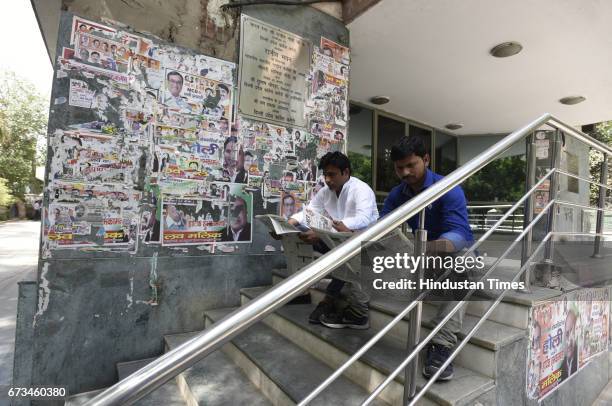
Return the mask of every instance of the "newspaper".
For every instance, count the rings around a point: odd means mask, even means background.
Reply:
[[[316,212],[309,208],[304,208],[304,218],[306,225],[310,228],[314,228],[330,232],[334,232],[336,231],[333,227],[333,221],[331,218]]]
[[[287,220],[280,216],[276,215],[267,214],[265,215],[257,215],[256,218],[263,222],[269,229],[271,231],[278,235],[282,235],[294,233],[299,233],[303,231],[292,225]]]
[[[261,221],[273,232],[278,235],[281,235],[293,233],[298,233],[314,229],[331,233],[338,233],[333,227],[333,220],[329,217],[314,211],[308,208],[304,208],[304,225],[301,224],[296,227],[289,223],[284,217],[270,214],[255,216]]]

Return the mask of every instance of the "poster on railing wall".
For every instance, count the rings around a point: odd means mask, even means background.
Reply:
[[[609,301],[609,289],[601,288],[568,293],[552,301],[538,304],[531,308],[529,323],[529,344],[527,362],[527,393],[529,398],[541,400],[547,396],[584,367],[592,358],[606,350],[608,341],[609,317],[610,312]]]

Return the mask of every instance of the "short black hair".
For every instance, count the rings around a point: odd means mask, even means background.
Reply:
[[[403,137],[398,144],[394,145],[391,149],[391,160],[396,161],[404,159],[408,157],[413,154],[422,158],[428,153],[427,149],[421,137],[415,136],[410,137]]]
[[[246,151],[245,154],[245,156],[249,156],[254,157],[254,154],[249,151]]]
[[[167,73],[167,80],[169,80],[170,76],[176,76],[180,77],[182,83],[184,82],[184,78],[183,77],[179,72],[175,71],[171,71]]]
[[[220,89],[224,89],[228,94],[229,92],[229,87],[224,84],[219,84],[217,87]]]
[[[351,168],[350,161],[347,156],[342,153],[338,151],[333,152],[328,152],[320,159],[318,168],[323,169],[328,166],[333,166],[338,168],[343,173],[347,168],[351,174]]]
[[[238,141],[236,136],[231,135],[226,138],[224,142],[224,150],[230,142],[232,142],[237,143]]]

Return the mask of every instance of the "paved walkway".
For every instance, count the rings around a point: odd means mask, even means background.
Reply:
[[[14,345],[18,287],[17,282],[24,280],[34,280],[36,276],[36,269],[38,257],[40,221],[10,221],[0,223],[0,362],[0,385],[7,385],[11,384],[12,374]]]
[[[597,399],[593,404],[593,406],[612,406],[612,382],[610,382],[604,389],[600,395]]]

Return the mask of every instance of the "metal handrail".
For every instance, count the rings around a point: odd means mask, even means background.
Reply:
[[[512,207],[512,204],[499,204],[497,205],[468,205],[466,206],[468,210],[478,209],[493,208],[507,208]]]
[[[587,210],[600,211],[606,213],[612,213],[612,209],[608,209],[602,208],[586,205],[584,205],[572,202],[560,200],[556,202],[561,205],[568,206],[570,206],[583,209],[583,210]]]
[[[413,198],[370,227],[352,237],[331,251],[305,267],[301,271],[286,279],[246,305],[233,312],[200,334],[176,348],[170,351],[128,377],[112,386],[88,402],[87,405],[112,405],[133,403],[220,347],[244,330],[273,312],[304,290],[359,253],[363,241],[376,241],[418,213],[451,189],[464,181],[483,167],[497,158],[515,143],[525,137],[544,124],[548,124],[569,134],[602,152],[612,155],[612,149],[546,113],[537,119],[510,134],[477,156]]]
[[[575,179],[583,181],[593,185],[598,185],[596,186],[602,187],[608,190],[612,190],[612,186],[605,185],[599,182],[594,181],[565,171],[558,169],[557,168],[557,172],[563,175],[574,178]]]
[[[453,360],[467,343],[502,300],[504,296],[508,293],[509,289],[504,289],[493,303],[480,318],[474,326],[457,346],[453,350],[449,357],[445,361],[429,379],[428,381],[414,397],[408,405],[409,406],[413,406],[436,381],[438,377]],[[542,240],[528,260],[519,270],[511,281],[512,283],[517,281],[520,277],[530,265],[533,258],[535,258],[538,253],[551,237],[553,233],[549,232]],[[363,405],[367,405],[368,403],[364,402]]]
[[[382,329],[375,335],[333,373],[297,405],[304,406],[313,399],[328,386],[375,344],[392,328],[398,323],[417,305],[419,301],[423,300],[431,290],[427,289],[420,292],[416,298],[392,320]],[[515,203],[511,205],[505,216],[509,216],[518,208],[536,191],[539,186],[545,182],[556,170],[552,169],[541,179]],[[502,224],[505,218],[501,218],[468,249],[462,256],[463,257],[470,255]],[[501,261],[500,259],[493,264],[482,278],[490,274]],[[451,272],[447,270],[438,280],[445,278]],[[508,254],[509,249],[501,256],[502,260]],[[523,232],[528,233],[528,229]],[[532,224],[536,224],[535,220]]]
[[[561,131],[566,134],[568,134],[591,147],[609,156],[612,152],[612,148],[605,144],[595,139],[565,123],[560,120],[553,115],[547,114],[550,119],[546,124],[547,124]]]
[[[363,405],[371,403],[388,385],[417,355],[425,346],[452,317],[459,309],[467,304],[465,298],[458,302],[444,317],[430,332],[422,341],[418,343],[411,352],[385,380],[380,384],[376,388],[364,402]],[[496,259],[489,269],[480,279],[483,280],[492,273],[492,272],[518,243],[544,215],[554,203],[552,199],[543,210],[515,239],[501,256]],[[469,292],[466,297],[472,295]],[[464,339],[462,342],[468,343]],[[438,372],[443,372],[441,368]]]

